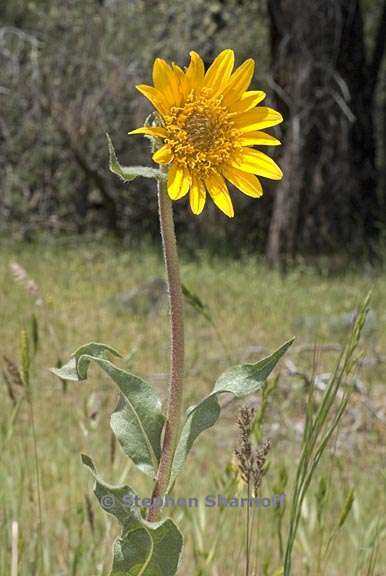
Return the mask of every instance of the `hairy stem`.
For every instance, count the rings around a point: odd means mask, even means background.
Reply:
[[[158,180],[158,198],[160,225],[169,298],[170,316],[171,346],[170,373],[167,416],[160,462],[154,487],[152,498],[162,497],[166,492],[169,482],[173,458],[175,451],[179,432],[183,403],[184,339],[183,297],[180,278],[177,248],[173,216],[172,203],[167,193],[166,182],[162,180]],[[159,518],[159,509],[154,507],[149,509],[148,520],[156,522]]]

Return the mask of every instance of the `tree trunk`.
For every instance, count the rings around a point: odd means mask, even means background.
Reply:
[[[284,154],[281,161],[285,176],[276,193],[267,247],[268,258],[273,265],[300,252],[326,253],[343,247],[355,253],[371,247],[379,231],[380,205],[377,193],[377,178],[373,117],[372,113],[375,87],[384,48],[378,43],[371,66],[366,57],[362,16],[359,0],[268,0],[271,36],[271,48],[274,84],[277,88],[279,107],[285,115]]]

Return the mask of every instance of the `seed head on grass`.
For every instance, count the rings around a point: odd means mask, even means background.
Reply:
[[[3,377],[7,390],[7,392],[14,406],[17,402],[17,396],[16,388],[24,386],[20,372],[18,367],[16,363],[4,354],[3,358],[4,362],[4,370],[2,371]]]
[[[35,299],[35,303],[39,306],[43,304],[43,299],[41,295],[39,287],[35,281],[31,278],[27,272],[19,263],[15,262],[11,262],[9,266],[11,274],[16,282],[21,285],[24,289],[31,297]]]
[[[16,363],[7,356],[5,355],[4,354],[3,359],[5,364],[5,368],[8,374],[8,376],[11,380],[13,384],[17,386],[22,387],[24,386],[20,372],[20,371]]]
[[[252,446],[251,437],[252,426],[255,414],[255,408],[243,407],[240,412],[238,420],[238,424],[240,432],[240,446],[235,451],[238,460],[238,464],[241,476],[245,483],[249,486],[253,486],[254,492],[256,494],[261,484],[263,478],[267,470],[266,463],[271,444],[270,440],[263,441],[261,445],[257,447]]]

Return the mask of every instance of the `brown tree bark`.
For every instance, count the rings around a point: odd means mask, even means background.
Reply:
[[[381,214],[377,188],[376,152],[374,136],[373,105],[375,91],[384,49],[386,6],[385,1],[372,59],[368,58],[365,47],[363,19],[359,0],[268,0],[271,37],[273,80],[277,89],[278,105],[285,115],[284,154],[281,161],[285,177],[277,190],[269,233],[267,254],[271,263],[276,264],[284,258],[293,257],[297,251],[319,253],[343,248],[356,253],[370,248],[377,236]]]

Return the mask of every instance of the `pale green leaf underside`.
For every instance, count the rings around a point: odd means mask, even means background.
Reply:
[[[114,365],[107,357],[112,355],[119,356],[118,352],[111,348],[102,344],[91,343],[78,349],[68,363],[60,369],[53,369],[52,372],[61,378],[81,381],[86,379],[90,362],[94,361],[115,383],[121,392],[118,404],[111,417],[111,427],[124,451],[145,474],[154,477],[158,468],[161,448],[160,444],[164,420],[161,410],[161,401],[149,383],[138,377]]]
[[[264,383],[280,359],[295,340],[291,339],[272,354],[258,362],[254,364],[245,364],[232,367],[225,371],[216,382],[213,391],[198,404],[192,407],[187,411],[186,418],[174,457],[169,487],[171,488],[178,474],[182,471],[188,454],[195,440],[201,433],[214,425],[218,420],[221,409],[218,400],[219,395],[225,393],[231,393],[237,398],[241,398],[261,389]]]
[[[70,359],[66,364],[59,368],[52,368],[50,371],[63,380],[78,381],[86,379],[89,361],[80,365],[78,362],[81,356],[85,354],[87,355],[104,359],[108,359],[112,357],[121,357],[121,354],[115,349],[102,343],[91,342],[80,347],[72,354]]]
[[[106,136],[108,141],[109,153],[109,165],[110,171],[119,176],[124,182],[128,182],[133,180],[139,176],[147,178],[161,179],[166,177],[162,174],[159,169],[155,169],[150,167],[138,166],[133,166],[127,167],[120,164],[117,158],[110,136],[107,133]]]
[[[183,538],[180,531],[171,519],[166,519],[158,523],[149,523],[142,518],[138,508],[130,507],[127,498],[136,498],[133,490],[127,486],[114,487],[103,482],[98,476],[94,464],[89,457],[82,455],[83,464],[89,469],[95,480],[94,492],[103,509],[117,518],[122,526],[122,534],[114,543],[114,552],[111,576],[172,576],[176,574],[183,546]]]

